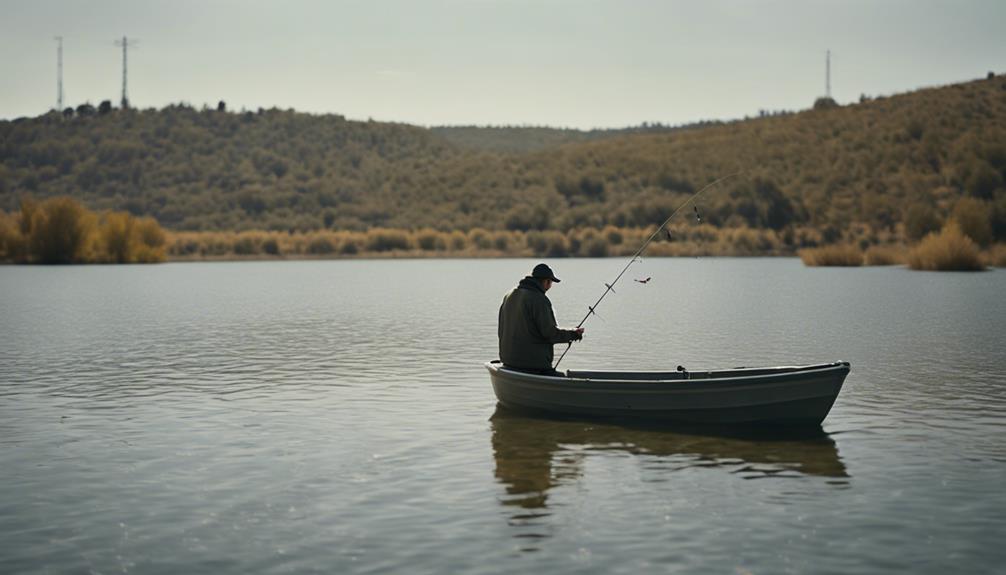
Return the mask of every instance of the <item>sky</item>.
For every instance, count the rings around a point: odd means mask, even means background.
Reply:
[[[856,102],[861,95],[886,95],[1006,73],[1006,0],[284,0],[0,0],[0,119],[39,115],[57,105],[57,36],[63,36],[64,106],[121,99],[122,50],[113,43],[124,36],[137,43],[128,51],[128,95],[133,107],[148,108],[183,102],[198,107],[224,100],[229,110],[275,108],[422,125],[535,125],[586,129],[629,126],[646,122],[676,125],[709,119],[732,119],[758,115],[760,110],[804,110],[826,92],[826,51],[831,50],[831,95],[840,103]]]

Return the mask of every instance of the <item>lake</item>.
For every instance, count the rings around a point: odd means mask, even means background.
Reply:
[[[797,259],[655,258],[636,263],[586,325],[586,337],[564,358],[562,368],[692,369],[850,361],[853,369],[820,434],[784,438],[689,433],[529,418],[498,410],[483,363],[497,357],[496,318],[501,297],[537,262],[533,260],[374,260],[166,264],[154,266],[0,267],[0,573],[605,573],[682,572],[755,573],[1002,572],[1006,565],[1006,270],[973,274],[912,272],[902,268],[805,268]],[[562,282],[549,291],[560,325],[575,325],[627,260],[550,259]]]

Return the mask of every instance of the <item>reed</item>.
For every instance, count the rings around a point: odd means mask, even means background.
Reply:
[[[822,267],[854,267],[863,265],[863,254],[857,246],[850,244],[836,244],[827,246],[802,249],[798,253],[805,266]]]
[[[909,252],[907,260],[910,269],[923,271],[980,271],[985,269],[979,250],[975,242],[964,234],[955,220],[950,219],[938,234],[932,233],[927,236],[913,249]]]

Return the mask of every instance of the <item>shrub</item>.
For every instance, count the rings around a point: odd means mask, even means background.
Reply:
[[[446,249],[446,243],[438,231],[431,229],[424,229],[419,231],[415,235],[415,243],[422,251],[441,251]]]
[[[458,231],[452,231],[448,237],[450,249],[453,251],[460,251],[465,249],[467,245],[467,238],[464,232]]]
[[[468,241],[480,250],[490,250],[493,246],[492,238],[488,232],[481,228],[474,228],[468,232]]]
[[[857,246],[849,244],[837,244],[815,248],[808,248],[799,251],[799,255],[804,264],[808,266],[835,266],[850,267],[861,266],[863,263],[863,255]]]
[[[387,229],[374,229],[368,231],[366,237],[366,246],[369,251],[382,252],[397,250],[408,250],[411,246],[407,233],[401,230]]]
[[[528,232],[525,237],[526,244],[536,256],[559,257],[563,257],[569,254],[565,236],[560,232],[551,230],[549,231],[536,231]]]
[[[310,241],[307,248],[307,253],[314,255],[325,255],[334,253],[336,251],[335,246],[330,239],[324,236],[317,236]]]
[[[905,263],[905,254],[903,248],[894,246],[885,246],[875,245],[868,248],[864,255],[864,263],[868,266],[880,266],[899,265]]]
[[[166,242],[166,236],[163,230],[155,219],[150,217],[144,217],[137,220],[135,226],[139,236],[139,240],[143,245],[154,249],[163,247]]]
[[[494,235],[493,240],[493,247],[498,250],[504,252],[508,250],[510,236],[505,232],[499,232]]]
[[[157,221],[148,217],[138,219],[126,212],[105,213],[98,230],[97,244],[101,252],[97,259],[117,263],[154,263],[166,261],[165,251],[166,236]]]
[[[134,262],[139,263],[160,263],[166,260],[164,250],[142,244],[136,249]]]
[[[757,232],[747,227],[732,229],[730,235],[730,240],[734,249],[735,253],[742,255],[751,255],[757,252],[759,244]]]
[[[236,255],[252,255],[258,253],[259,247],[254,238],[249,235],[245,234],[235,239],[233,246],[233,250]]]
[[[180,236],[174,234],[169,251],[173,255],[191,255],[197,253],[199,250],[199,241],[190,235]]]
[[[565,239],[569,254],[575,255],[581,252],[582,242],[580,234],[575,230],[569,230],[566,234]]]
[[[359,253],[360,249],[359,241],[355,238],[351,237],[346,237],[340,244],[339,252],[344,255],[354,255]]]
[[[232,248],[232,244],[227,238],[220,234],[214,233],[210,233],[201,238],[199,251],[200,255],[207,256],[222,256],[228,254]]]
[[[996,244],[984,255],[984,260],[986,265],[1001,268],[1006,268],[1006,245],[1002,244]]]
[[[610,245],[616,246],[621,244],[624,238],[623,233],[618,229],[612,226],[607,226],[603,231],[603,232],[608,243]]]
[[[584,240],[581,252],[590,257],[608,257],[608,244],[603,237],[597,236],[593,236],[585,240]]]
[[[280,255],[280,248],[277,239],[274,237],[269,237],[264,240],[262,244],[262,248],[263,252],[269,255]]]
[[[532,252],[536,256],[544,255],[548,247],[548,241],[544,233],[539,231],[532,231],[525,234],[525,244]]]
[[[908,255],[907,261],[910,268],[916,270],[941,271],[978,271],[984,269],[977,245],[962,232],[956,221],[950,220],[939,234],[930,234],[915,248]]]

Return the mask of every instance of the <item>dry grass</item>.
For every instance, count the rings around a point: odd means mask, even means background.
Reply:
[[[808,248],[799,251],[799,256],[805,265],[818,267],[827,266],[854,267],[863,265],[864,259],[863,253],[857,246],[850,244],[837,244],[816,248]]]
[[[932,233],[922,240],[908,255],[908,264],[911,269],[927,271],[979,271],[985,269],[977,245],[962,232],[956,221],[950,220],[939,234]]]
[[[864,255],[864,264],[868,266],[882,266],[901,265],[906,262],[906,251],[903,246],[889,245],[876,245],[868,248]]]

